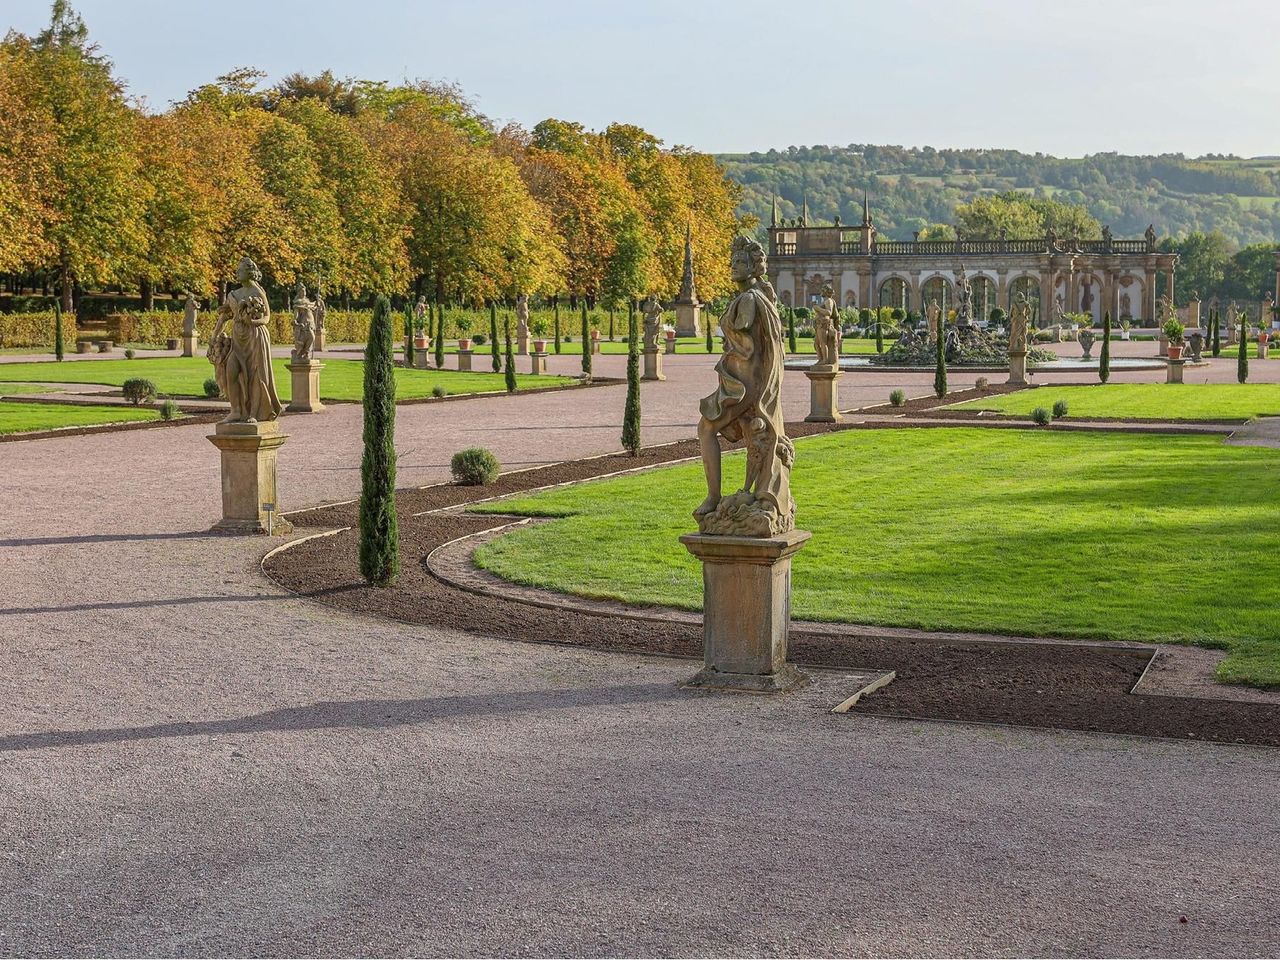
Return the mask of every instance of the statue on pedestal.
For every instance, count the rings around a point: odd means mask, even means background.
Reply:
[[[230,402],[231,411],[222,423],[255,423],[275,420],[283,409],[276,391],[271,360],[271,344],[269,331],[270,313],[267,296],[259,282],[261,274],[253,260],[245,256],[239,263],[236,277],[241,286],[229,292],[217,315],[217,322],[209,344],[208,357],[214,365],[216,377],[223,394]],[[230,333],[224,331],[229,322]]]
[[[293,300],[294,320],[293,319],[294,347],[292,353],[292,360],[300,362],[310,362],[315,339],[316,326],[313,313],[315,305],[307,296],[307,292],[303,283],[299,280]]]
[[[788,483],[795,448],[785,433],[781,402],[784,353],[782,326],[773,289],[766,276],[766,254],[760,243],[741,235],[733,240],[730,270],[738,291],[719,321],[726,350],[715,367],[719,380],[716,391],[702,400],[698,433],[708,490],[706,500],[693,512],[702,534],[730,536],[769,537],[794,530],[795,509]],[[722,499],[720,435],[732,442],[746,441],[747,467],[743,488]]]
[[[529,319],[528,295],[523,293],[516,296],[515,311],[517,322],[517,336],[521,339],[527,339],[529,331],[528,325]]]
[[[838,320],[837,309],[831,286],[827,285],[822,288],[822,295],[815,307],[815,340],[816,366],[833,368],[839,365]]]
[[[965,275],[962,267],[956,274],[955,284],[957,297],[955,323],[956,327],[967,327],[973,324],[972,305],[972,287]]]
[[[1132,320],[1133,316],[1132,311],[1131,298],[1129,292],[1122,292],[1119,301],[1119,311],[1121,320]]]
[[[1026,293],[1019,293],[1015,299],[1010,312],[1010,331],[1008,351],[1011,356],[1025,355],[1028,351],[1028,340],[1030,324],[1031,305]]]
[[[197,331],[198,305],[193,293],[188,292],[184,308],[183,327],[183,334],[188,337],[196,335]]]
[[[655,353],[659,351],[658,339],[663,311],[662,305],[652,294],[643,305],[643,353]]]
[[[936,298],[930,300],[925,312],[928,324],[929,336],[929,342],[934,342],[938,339],[941,314],[941,309]]]
[[[316,341],[321,344],[321,349],[324,349],[323,344],[323,337],[325,330],[325,323],[327,308],[325,301],[321,292],[317,289],[313,307]]]

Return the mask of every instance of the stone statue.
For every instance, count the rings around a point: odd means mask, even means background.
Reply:
[[[961,271],[957,271],[955,284],[957,293],[957,300],[955,321],[956,327],[967,327],[973,323],[972,308],[972,286],[965,276],[962,267]]]
[[[309,362],[314,344],[316,327],[314,316],[314,303],[308,298],[306,289],[303,283],[299,280],[293,300],[294,318],[293,322],[294,342],[292,357],[293,361]]]
[[[1081,312],[1087,314],[1092,314],[1092,307],[1094,299],[1092,288],[1092,279],[1085,279],[1083,286],[1081,301]]]
[[[662,305],[652,293],[643,306],[643,352],[656,354],[659,350],[658,339],[661,328],[661,320],[663,312]]]
[[[1202,361],[1202,354],[1204,342],[1204,335],[1197,328],[1189,337],[1190,360],[1197,363]]]
[[[515,310],[517,322],[517,336],[522,339],[527,339],[529,331],[528,325],[529,319],[529,315],[528,298],[527,294],[520,293],[516,298]]]
[[[1030,301],[1025,293],[1019,293],[1015,299],[1010,311],[1010,321],[1009,352],[1011,356],[1026,355],[1030,325],[1031,309]]]
[[[815,320],[815,352],[817,357],[815,366],[833,369],[839,365],[837,324],[838,320],[837,309],[831,286],[826,285],[814,310]]]
[[[183,329],[183,334],[188,337],[193,336],[197,333],[198,304],[192,292],[188,292],[184,308]]]
[[[1120,296],[1119,305],[1120,319],[1132,319],[1131,298],[1129,292],[1122,292]]]
[[[1055,298],[1053,317],[1054,323],[1060,327],[1065,325],[1065,299],[1063,294],[1058,293]]]
[[[313,310],[317,340],[319,340],[325,329],[325,322],[327,306],[321,293],[318,288],[313,303]]]
[[[420,295],[413,308],[414,326],[415,333],[420,333],[425,331],[426,323],[427,305],[425,295]]]
[[[738,291],[719,320],[725,351],[716,366],[719,382],[716,391],[702,400],[698,433],[709,495],[694,512],[701,534],[767,537],[794,530],[795,509],[788,482],[795,448],[785,433],[781,402],[784,354],[783,329],[776,303],[776,295],[766,276],[766,253],[759,243],[742,235],[733,240],[730,270]],[[720,435],[732,442],[745,441],[748,450],[744,487],[727,498],[721,496],[721,464]]]
[[[216,378],[224,396],[230,401],[231,411],[222,423],[253,423],[276,420],[282,409],[275,385],[271,361],[271,344],[269,331],[270,313],[267,296],[259,282],[261,274],[253,260],[245,256],[239,263],[235,277],[241,286],[228,292],[218,314],[207,355],[215,367]],[[232,328],[228,334],[224,329],[229,322]]]
[[[932,298],[926,310],[926,316],[928,324],[930,342],[935,342],[939,335],[939,328],[941,313],[941,309],[936,298]]]

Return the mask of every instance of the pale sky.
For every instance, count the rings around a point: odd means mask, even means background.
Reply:
[[[421,78],[458,81],[489,117],[531,125],[548,116],[579,121],[594,129],[616,120],[637,123],[668,142],[711,152],[738,152],[792,145],[878,143],[943,147],[1003,147],[1072,157],[1094,152],[1280,154],[1280,3],[1275,0],[776,0],[632,0],[626,3],[582,0],[422,0],[72,0],[131,92],[159,110],[191,89],[239,66],[257,66],[274,79],[294,71],[391,80]],[[31,34],[48,22],[47,0],[3,0],[6,26]]]

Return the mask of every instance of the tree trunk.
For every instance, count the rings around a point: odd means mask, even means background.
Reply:
[[[60,294],[64,313],[70,313],[74,312],[72,289],[71,271],[68,259],[64,256],[61,261],[59,268]]]
[[[146,277],[140,279],[140,288],[141,310],[146,311],[152,311],[154,308],[154,292],[152,282]]]

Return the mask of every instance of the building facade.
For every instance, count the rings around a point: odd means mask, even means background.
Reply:
[[[962,272],[972,287],[975,307],[982,318],[997,306],[1007,311],[1017,294],[1026,294],[1039,325],[1046,326],[1057,311],[1090,314],[1097,323],[1108,310],[1114,320],[1150,321],[1158,316],[1157,304],[1162,293],[1172,301],[1177,254],[1156,251],[1156,235],[1151,227],[1141,240],[1114,239],[1107,228],[1101,241],[1049,236],[1035,240],[969,239],[954,241],[899,241],[878,239],[865,199],[862,225],[806,226],[804,219],[790,224],[774,220],[769,229],[769,276],[782,303],[793,306],[807,305],[829,284],[839,305],[853,308],[889,306],[920,313],[934,298],[945,311],[954,301],[955,280]],[[1163,291],[1157,289],[1157,273],[1164,273]]]

